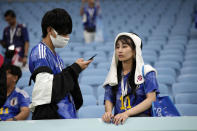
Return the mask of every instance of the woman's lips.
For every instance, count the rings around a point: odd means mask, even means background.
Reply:
[[[125,56],[121,55],[118,55],[119,58],[123,58]]]

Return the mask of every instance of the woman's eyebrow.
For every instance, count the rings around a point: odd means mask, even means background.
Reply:
[[[129,45],[126,43],[122,43],[122,45]]]

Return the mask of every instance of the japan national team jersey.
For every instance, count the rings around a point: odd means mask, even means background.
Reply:
[[[125,107],[122,95],[121,87],[121,83],[120,81],[118,85],[118,89],[115,97],[113,94],[112,89],[114,87],[112,87],[108,85],[105,88],[105,93],[104,100],[108,100],[113,103],[115,102],[114,111],[114,113],[115,115],[121,113],[125,112],[125,111],[130,109],[142,102],[142,101],[146,99],[146,94],[150,93],[151,92],[156,91],[156,93],[159,93],[157,80],[156,79],[155,72],[149,72],[145,77],[145,82],[144,84],[140,84],[138,88],[136,89],[136,93],[137,97],[135,103],[134,102],[134,95],[130,95],[125,98],[126,103],[126,107]],[[128,74],[124,76],[124,84],[125,86],[129,75],[129,72]],[[149,109],[144,112],[144,113],[150,116],[151,110]],[[128,90],[127,95],[130,91],[131,93],[131,89],[129,87]],[[144,90],[144,86],[145,84],[145,88]]]
[[[17,25],[14,32],[13,33],[15,34],[11,35],[10,30],[11,30],[10,27],[11,26],[9,26],[4,29],[3,36],[3,41],[5,42],[6,46],[7,47],[8,47],[13,44],[13,46],[14,44],[16,48],[19,48],[20,52],[19,50],[19,55],[20,57],[24,57],[24,50],[25,42],[28,42],[29,40],[28,32],[26,26],[22,24],[17,24]]]
[[[97,8],[95,7],[93,8],[87,7],[85,8],[84,9],[84,17],[83,21],[84,29],[86,29],[88,32],[90,29],[91,32],[96,30],[96,22],[97,12]]]
[[[18,89],[20,88],[15,88],[15,90],[8,96],[6,101],[2,108],[0,108],[0,120],[4,120],[3,121],[14,117],[20,113],[20,108],[23,107],[28,107],[30,102],[29,95],[23,90]]]
[[[64,66],[63,60],[60,58],[58,54],[55,55],[50,49],[47,45],[41,42],[33,48],[30,55],[29,60],[29,68],[31,73],[33,73],[38,67],[45,66],[49,67],[52,71],[54,75],[61,72],[65,67]],[[76,110],[75,108],[73,99],[71,95],[69,94],[67,94],[64,99],[63,99],[57,104],[58,108],[58,113],[61,118],[66,119],[72,118],[76,118]]]

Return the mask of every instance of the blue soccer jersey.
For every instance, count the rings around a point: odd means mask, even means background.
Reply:
[[[7,48],[8,47],[10,46],[8,45],[14,44],[16,48],[18,47],[22,48],[21,49],[19,53],[20,56],[23,57],[24,57],[24,48],[25,42],[29,42],[29,38],[27,29],[25,25],[21,24],[17,24],[13,37],[13,39],[11,36],[10,30],[10,26],[9,26],[4,29],[3,36],[3,40],[5,43]],[[11,41],[11,37],[12,39]]]
[[[29,68],[31,73],[33,73],[36,69],[40,67],[45,66],[49,67],[52,71],[54,75],[60,73],[65,67],[63,61],[59,56],[58,54],[54,54],[47,45],[41,42],[33,48],[30,55],[29,60]],[[69,94],[67,94],[64,99],[63,99],[57,104],[58,108],[58,111],[57,111],[60,117],[64,119],[74,118],[78,117],[76,115],[76,110],[75,108],[73,99],[71,95]]]
[[[85,8],[84,9],[84,14],[86,18],[86,22],[85,20],[83,24],[84,25],[84,29],[89,30],[95,31],[96,29],[96,22],[97,12],[97,8],[95,7],[93,8],[87,7]]]
[[[0,108],[0,120],[4,120],[3,121],[14,117],[20,113],[20,108],[23,107],[28,107],[30,102],[29,95],[23,90],[18,89],[20,88],[15,88],[15,90],[8,96],[6,101],[2,108]]]
[[[134,107],[140,103],[144,100],[146,99],[146,94],[151,93],[149,92],[157,91],[155,92],[159,93],[157,80],[156,79],[155,72],[149,72],[145,77],[145,83],[140,85],[139,86],[136,91],[136,97],[137,95],[135,102],[134,101],[134,95],[130,95],[125,98],[126,102],[126,106],[125,108],[123,98],[122,96],[121,83],[120,81],[118,85],[118,89],[115,97],[113,94],[112,87],[108,85],[105,88],[105,93],[104,100],[108,100],[113,103],[115,103],[114,109],[114,113],[115,115],[126,111],[127,110],[132,109],[130,108]],[[129,74],[128,74],[124,76],[124,84],[125,86],[129,75]],[[151,110],[149,109],[144,112],[144,113],[148,115],[150,115]],[[127,93],[131,92],[131,90],[132,89],[128,88],[128,92]],[[144,90],[144,86],[145,84],[145,88]]]

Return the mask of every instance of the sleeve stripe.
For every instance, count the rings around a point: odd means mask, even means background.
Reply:
[[[39,45],[39,58],[41,58],[41,54],[40,47],[40,43]]]
[[[44,59],[46,55],[46,46],[44,46]]]
[[[42,59],[44,54],[43,53],[43,49],[44,51],[43,45],[41,45],[42,47]]]

